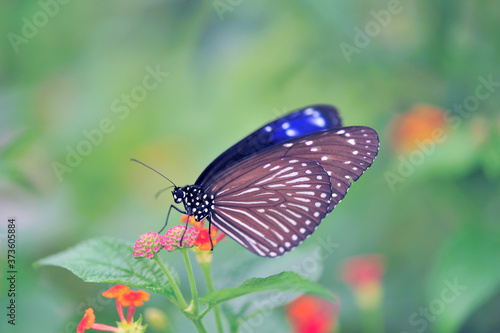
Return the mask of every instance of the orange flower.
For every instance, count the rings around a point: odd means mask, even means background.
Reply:
[[[337,304],[319,297],[310,295],[302,295],[290,302],[287,307],[287,316],[291,323],[294,333],[329,333],[333,331],[336,325],[339,308]]]
[[[86,329],[90,329],[91,327],[95,322],[95,316],[92,308],[88,308],[86,311],[84,316],[79,324],[77,328],[77,333],[83,333]]]
[[[148,301],[150,294],[142,290],[136,291],[130,290],[118,296],[118,299],[123,306],[142,306],[144,301]]]
[[[354,292],[359,305],[363,308],[373,308],[379,305],[382,297],[381,282],[384,271],[382,259],[379,255],[375,254],[370,255],[364,255],[350,258],[344,261],[342,268],[342,280],[350,286]]]
[[[137,291],[130,290],[130,287],[120,284],[114,286],[108,290],[102,293],[103,296],[109,298],[116,298],[117,311],[122,322],[131,323],[136,306],[142,306],[144,301],[149,301],[149,293],[141,290]],[[127,319],[125,320],[123,309],[124,306],[129,306],[128,310]]]
[[[204,220],[200,221],[199,222],[195,220],[194,216],[189,216],[189,224],[199,230],[203,229],[204,225]],[[185,224],[188,220],[188,215],[183,215],[181,218],[181,222]]]
[[[443,136],[447,129],[448,125],[445,112],[441,109],[435,106],[423,104],[420,104],[415,106],[407,112],[399,116],[392,122],[391,139],[392,144],[397,151],[409,153],[420,146],[418,145],[426,141],[431,141],[436,142],[441,141]]]
[[[92,308],[88,308],[86,311],[84,316],[80,322],[77,328],[77,333],[83,333],[87,329],[91,329],[103,331],[116,332],[119,330],[118,327],[114,327],[103,324],[96,324],[95,321],[95,316]]]
[[[208,228],[204,229],[202,229],[199,233],[197,238],[195,242],[195,246],[196,246],[202,251],[208,251],[212,249],[212,244],[213,244],[214,247],[217,243],[216,235],[217,237],[217,232],[216,228],[212,227],[211,231],[209,236]],[[210,237],[212,239],[212,243],[210,241]]]
[[[118,297],[129,290],[130,288],[127,286],[120,284],[119,284],[112,287],[106,291],[102,293],[103,296],[109,298],[116,298]]]

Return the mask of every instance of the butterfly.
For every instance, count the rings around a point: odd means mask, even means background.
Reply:
[[[379,140],[377,132],[371,128],[361,126],[343,127],[339,112],[331,105],[314,105],[296,110],[265,125],[235,144],[219,156],[203,171],[194,184],[181,187],[175,185],[172,194],[176,204],[183,203],[184,211],[171,204],[167,218],[172,208],[199,221],[207,218],[210,228],[212,224],[251,252],[264,257],[277,257],[293,249],[313,233],[320,223],[345,196],[352,182],[357,180],[372,164],[378,152]]]

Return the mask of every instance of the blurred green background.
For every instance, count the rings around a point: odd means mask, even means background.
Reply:
[[[346,125],[363,125],[375,128],[381,136],[381,150],[373,166],[351,189],[345,200],[325,219],[317,232],[296,250],[278,259],[257,258],[229,239],[216,247],[213,266],[216,287],[235,285],[248,277],[265,276],[289,268],[321,282],[341,298],[340,323],[344,332],[360,332],[359,312],[349,288],[339,279],[339,264],[349,256],[375,252],[385,257],[384,296],[384,318],[387,332],[500,332],[500,116],[500,43],[498,25],[499,1],[475,1],[257,1],[231,0],[211,1],[99,1],[40,0],[0,2],[0,165],[1,253],[6,253],[7,218],[17,220],[17,326],[6,325],[7,281],[1,278],[1,332],[75,332],[84,311],[107,286],[84,283],[63,269],[46,267],[34,270],[31,263],[84,240],[102,235],[134,240],[138,235],[161,227],[172,199],[168,192],[155,199],[153,194],[169,185],[164,179],[127,159],[134,157],[164,173],[179,185],[190,184],[217,155],[250,132],[290,110],[319,102],[338,106]],[[434,105],[448,116],[438,127],[445,130],[444,138],[427,149],[397,150],[401,138],[393,134],[399,120],[417,104]],[[164,309],[175,331],[193,331],[193,327],[166,300],[154,295],[148,305]],[[276,309],[257,327],[247,328],[247,332],[285,332],[289,330],[283,310]],[[306,258],[324,240],[337,244],[334,251],[323,260],[310,264]],[[95,307],[98,322],[112,324],[117,318],[113,305]],[[449,283],[461,285],[453,300],[442,296]],[[171,255],[172,264],[183,272],[181,259]],[[6,255],[1,255],[2,276],[6,275]],[[170,224],[178,221],[179,215],[173,214]]]

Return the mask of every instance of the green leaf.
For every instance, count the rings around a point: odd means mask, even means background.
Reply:
[[[132,255],[133,249],[127,241],[109,238],[90,239],[67,250],[40,260],[35,265],[51,265],[65,268],[69,270],[85,282],[104,283],[116,283],[145,289],[151,292],[163,295],[171,299],[175,299],[173,291],[167,279],[161,269],[154,261],[146,259],[134,259]],[[170,272],[173,273],[172,267],[167,266]],[[176,277],[176,273],[172,274]]]
[[[437,332],[457,332],[460,327],[471,314],[494,295],[500,287],[500,260],[500,248],[499,243],[500,235],[496,227],[477,220],[474,224],[460,228],[455,232],[444,246],[435,264],[435,268],[430,277],[428,300],[426,307],[435,322],[434,323]]]
[[[204,304],[216,305],[235,298],[257,292],[270,291],[278,291],[301,292],[315,294],[334,301],[333,295],[326,289],[319,284],[311,281],[293,272],[284,272],[270,276],[266,278],[253,278],[245,281],[240,286],[218,290],[208,294],[201,298],[200,301]]]

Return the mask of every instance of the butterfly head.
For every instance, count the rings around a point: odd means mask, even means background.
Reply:
[[[186,192],[184,189],[184,188],[179,187],[175,187],[172,193],[175,203],[181,203],[186,196]]]

